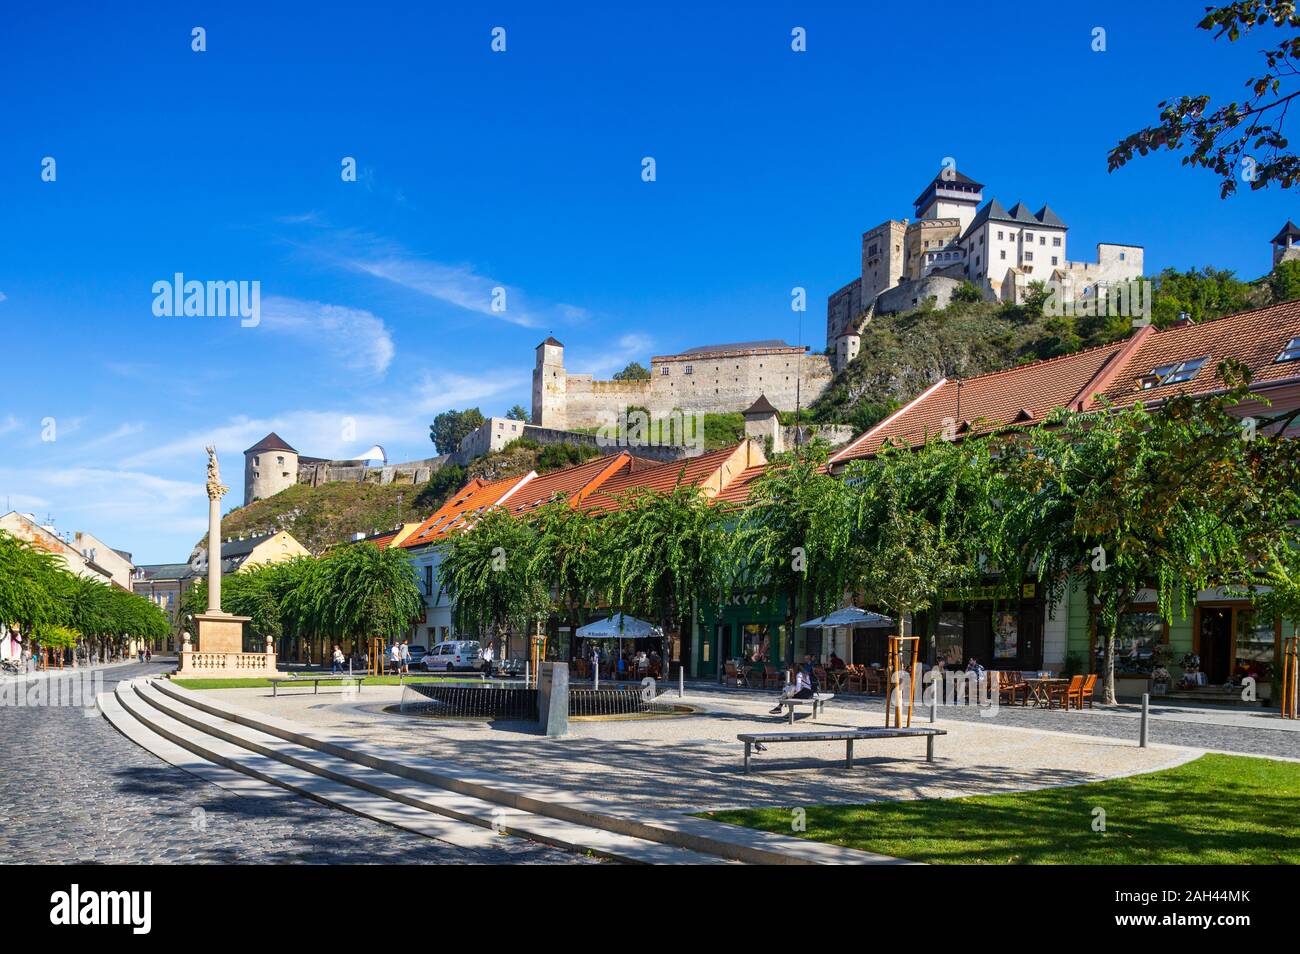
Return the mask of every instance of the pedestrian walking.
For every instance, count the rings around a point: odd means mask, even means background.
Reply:
[[[482,672],[484,678],[490,678],[493,672],[494,652],[494,643],[490,640],[482,652],[483,665]]]
[[[340,647],[336,644],[333,649],[332,662],[332,673],[338,673],[341,671],[344,660],[344,657]]]
[[[411,659],[409,646],[407,641],[403,640],[401,644],[401,655],[400,657],[402,673],[408,673]]]
[[[400,671],[401,663],[401,647],[395,639],[391,647],[389,655],[391,672],[396,673]]]

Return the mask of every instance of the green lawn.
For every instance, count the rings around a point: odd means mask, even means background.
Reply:
[[[185,678],[175,678],[171,681],[183,688],[195,690],[245,688],[271,688],[272,680],[260,678],[230,678],[226,679],[204,678],[197,679]],[[451,681],[458,682],[470,678],[467,673],[454,676],[421,676],[407,675],[403,681],[407,684],[418,682],[436,682]],[[362,685],[399,685],[399,677],[395,675],[386,675],[381,677],[368,676],[363,679]],[[298,679],[282,679],[274,680],[280,687],[311,686],[310,676]],[[344,681],[322,677],[321,686],[342,685]]]
[[[1015,794],[806,808],[806,833],[792,832],[792,809],[734,810],[704,814],[717,820],[933,864],[1300,864],[1300,764],[1237,756],[1207,755],[1170,770],[1082,785]],[[1095,808],[1105,810],[1105,832],[1093,831]]]

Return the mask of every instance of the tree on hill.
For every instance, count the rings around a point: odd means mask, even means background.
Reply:
[[[613,376],[613,380],[620,381],[639,381],[650,380],[651,376],[650,372],[642,365],[638,362],[633,361],[626,365],[623,370],[616,372]]]
[[[429,480],[416,496],[414,503],[418,513],[429,514],[439,508],[454,493],[467,482],[468,478],[464,467],[456,464],[447,464],[434,470]]]
[[[1235,42],[1254,31],[1275,31],[1269,38],[1255,37],[1270,45],[1259,52],[1264,59],[1262,71],[1245,81],[1248,92],[1246,98],[1213,105],[1208,94],[1187,95],[1159,102],[1159,122],[1126,136],[1108,154],[1108,167],[1112,171],[1125,165],[1137,156],[1163,150],[1182,154],[1182,164],[1208,169],[1219,177],[1221,199],[1235,193],[1239,182],[1247,182],[1253,191],[1277,184],[1288,190],[1300,179],[1300,160],[1291,149],[1283,127],[1291,101],[1300,95],[1300,89],[1289,88],[1299,74],[1295,64],[1300,57],[1300,20],[1294,0],[1240,0],[1208,10],[1196,27]]]
[[[457,450],[462,439],[486,422],[479,408],[475,407],[460,411],[450,410],[437,415],[430,427],[430,438],[439,454],[450,454]]]
[[[516,404],[507,411],[506,416],[509,419],[524,422],[529,421],[529,413],[520,405]]]

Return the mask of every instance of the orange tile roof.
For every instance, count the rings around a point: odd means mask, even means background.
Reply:
[[[628,469],[632,459],[630,454],[624,451],[619,454],[599,457],[588,462],[538,476],[531,480],[511,497],[508,508],[512,514],[524,513],[542,505],[562,494],[575,506],[595,489],[617,474]]]
[[[526,475],[506,478],[491,483],[477,477],[454,495],[405,539],[399,543],[400,548],[408,548],[435,542],[450,530],[464,527],[478,513],[488,507],[508,499],[511,493],[535,476],[535,471]]]
[[[584,509],[606,511],[618,508],[618,496],[633,489],[670,490],[680,484],[698,487],[708,498],[726,502],[744,501],[746,494],[732,486],[749,481],[761,473],[764,465],[761,449],[747,442],[680,461],[658,462],[636,457],[626,451],[539,476],[535,472],[490,483],[476,477],[405,538],[397,541],[396,545],[405,548],[440,542],[449,532],[471,526],[478,513],[492,506],[503,506],[513,515],[526,514],[560,494]]]
[[[660,492],[669,491],[679,485],[698,486],[717,474],[737,450],[739,444],[690,458],[639,468],[630,468],[605,482],[596,492],[587,496],[581,505],[587,509],[612,510],[618,507],[618,497],[632,490],[641,489]]]
[[[745,469],[737,476],[713,498],[714,502],[720,504],[741,504],[748,501],[752,482],[767,470],[768,464],[760,464]]]
[[[946,427],[984,427],[1039,421],[1056,408],[1092,409],[1098,406],[1098,395],[1116,405],[1159,402],[1184,390],[1193,394],[1208,394],[1223,387],[1214,370],[1221,361],[1233,357],[1251,368],[1254,388],[1300,377],[1300,364],[1275,362],[1288,340],[1300,335],[1300,300],[1203,322],[1158,330],[1148,325],[1125,340],[1068,355],[958,381],[942,379],[831,457],[833,466],[874,454],[889,439],[914,445],[941,434]],[[1191,381],[1142,389],[1138,381],[1156,368],[1198,358],[1208,359]]]

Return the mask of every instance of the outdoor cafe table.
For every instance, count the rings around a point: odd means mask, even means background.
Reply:
[[[1054,685],[1068,685],[1069,679],[1056,677],[1052,678],[1032,677],[1026,677],[1025,681],[1029,688],[1034,707],[1050,708],[1051,704],[1049,688]]]

